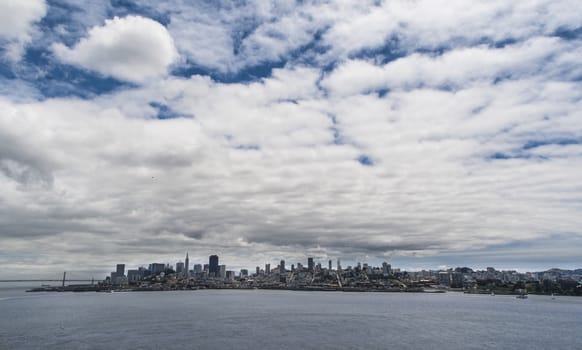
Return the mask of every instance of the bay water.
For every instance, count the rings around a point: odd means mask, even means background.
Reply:
[[[24,293],[24,285],[0,285],[0,349],[279,349],[556,349],[582,349],[582,298],[538,296],[532,295],[523,300],[510,296],[469,295],[460,293],[431,294],[425,293],[358,293],[246,290],[211,290],[160,292],[86,293]]]

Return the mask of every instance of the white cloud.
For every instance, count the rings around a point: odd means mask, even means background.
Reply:
[[[18,61],[22,54],[25,45],[29,43],[31,39],[31,33],[33,29],[33,24],[43,18],[46,15],[47,7],[44,0],[32,0],[28,1],[10,0],[5,0],[0,2],[0,39],[3,38],[8,41],[6,48],[6,57],[13,61]]]
[[[419,1],[387,1],[378,6],[369,3],[364,5],[360,2],[347,2],[340,5],[331,5],[322,11],[318,11],[315,15],[322,19],[331,18],[332,24],[324,36],[325,43],[332,47],[326,59],[343,58],[362,50],[383,47],[391,40],[395,40],[392,51],[385,53],[413,52],[419,48],[434,49],[470,46],[485,40],[499,41],[510,40],[522,40],[541,35],[549,35],[560,29],[564,30],[575,29],[580,25],[576,17],[576,4],[571,1],[547,1],[509,2],[501,0],[495,1],[421,0]]]
[[[301,261],[304,252],[323,257],[356,257],[392,254],[436,254],[440,251],[459,251],[519,240],[531,240],[557,232],[579,234],[578,204],[582,160],[578,146],[549,145],[527,151],[532,157],[516,157],[526,142],[533,138],[553,138],[580,129],[581,91],[574,82],[549,82],[538,79],[513,79],[494,85],[489,82],[460,87],[457,91],[441,91],[428,88],[397,91],[381,97],[375,95],[327,96],[318,89],[319,70],[303,68],[276,69],[273,77],[250,84],[221,84],[204,77],[172,79],[88,101],[57,99],[25,104],[3,100],[0,106],[0,139],[11,148],[2,148],[0,168],[2,247],[13,252],[27,251],[23,239],[66,253],[69,259],[81,259],[75,252],[89,246],[102,264],[111,264],[122,255],[131,263],[145,263],[154,257],[172,262],[185,246],[200,257],[216,251],[229,265],[243,266],[277,258]],[[168,120],[153,120],[149,101],[167,104],[177,112],[195,116]],[[364,167],[355,160],[364,153],[376,162],[372,167]],[[492,160],[493,153],[504,153],[515,158]],[[334,129],[342,134],[343,144],[334,144]],[[47,256],[55,265],[72,263]],[[64,237],[77,237],[64,245]]]
[[[88,36],[82,39],[72,48],[68,48],[62,44],[54,44],[53,49],[57,57],[63,61],[96,71],[102,74],[125,80],[140,83],[164,75],[171,64],[177,60],[178,56],[172,38],[164,26],[150,19],[137,16],[128,16],[123,18],[116,17],[105,21],[104,26],[94,27],[88,32]]]
[[[292,53],[313,42],[316,32],[322,35],[316,44],[317,48],[326,52],[309,57],[323,64],[345,60],[364,51],[385,48],[388,43],[393,44],[390,48],[378,53],[379,56],[414,52],[418,49],[449,49],[469,47],[482,42],[522,41],[532,37],[550,35],[559,30],[572,30],[579,26],[576,5],[571,1],[549,1],[541,0],[524,2],[490,1],[430,0],[408,1],[381,1],[308,2],[252,1],[243,3],[235,2],[226,2],[219,5],[203,3],[189,4],[178,2],[150,2],[149,6],[156,8],[170,17],[169,29],[174,37],[178,48],[196,64],[225,72],[234,72],[264,62],[275,62],[291,58]]]
[[[452,50],[438,56],[415,53],[390,62],[382,66],[376,65],[372,62],[360,60],[351,60],[341,65],[324,79],[322,85],[335,94],[346,95],[369,92],[380,89],[390,89],[415,88],[421,86],[441,87],[448,86],[456,87],[484,80],[492,82],[496,79],[505,79],[509,77],[515,77],[538,75],[540,70],[550,66],[549,71],[555,70],[556,64],[553,60],[564,61],[569,60],[573,50],[579,50],[579,44],[572,45],[557,38],[537,37],[521,43],[500,48],[493,48],[486,46],[479,46]],[[569,64],[570,67],[579,69],[580,64]],[[568,62],[561,62],[560,67],[565,67]]]

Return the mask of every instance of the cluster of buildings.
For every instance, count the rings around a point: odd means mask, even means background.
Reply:
[[[548,271],[520,273],[516,271],[498,271],[491,267],[481,271],[474,271],[467,267],[452,269],[409,272],[394,268],[386,261],[380,266],[359,263],[355,266],[342,267],[339,258],[334,265],[331,259],[324,264],[315,261],[313,257],[308,258],[304,266],[302,262],[288,266],[283,259],[275,267],[268,263],[264,267],[258,266],[252,272],[245,268],[238,271],[227,270],[226,265],[221,264],[218,255],[209,255],[208,264],[191,264],[187,253],[185,260],[178,262],[173,266],[169,264],[153,263],[148,266],[125,271],[125,264],[118,264],[115,271],[110,274],[102,284],[112,286],[134,288],[146,290],[221,288],[260,288],[310,290],[375,291],[422,291],[428,289],[448,289],[473,290],[489,281],[512,285],[519,283],[539,283],[543,281],[558,281],[565,278],[580,284],[582,289],[582,270],[569,271],[553,269]]]

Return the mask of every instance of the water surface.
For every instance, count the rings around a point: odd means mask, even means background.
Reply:
[[[223,290],[123,293],[23,293],[21,288],[8,289],[0,289],[0,349],[302,349],[523,349],[573,349],[582,347],[582,298],[535,296],[522,300],[509,296],[467,295],[462,294],[364,293],[275,291],[233,291]]]

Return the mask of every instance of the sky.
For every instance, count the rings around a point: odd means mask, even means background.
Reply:
[[[323,263],[340,258],[345,266],[359,261],[417,270],[462,266],[530,270],[582,267],[582,22],[577,1],[559,0],[503,1],[490,0],[296,1],[157,1],[5,0],[0,2],[0,266],[0,277],[58,277],[65,269],[74,277],[104,277],[118,262],[132,268],[154,262],[175,263],[189,253],[191,263],[207,263],[210,254],[217,254],[228,269],[248,268],[285,259],[288,265],[306,261],[308,255]]]

